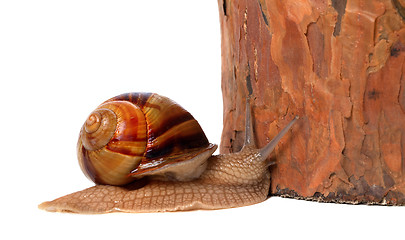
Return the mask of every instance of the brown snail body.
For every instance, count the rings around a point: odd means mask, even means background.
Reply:
[[[78,146],[79,163],[84,173],[95,182],[96,186],[41,204],[39,208],[50,211],[85,213],[131,212],[154,212],[205,209],[216,209],[238,207],[262,202],[267,198],[270,185],[270,177],[268,157],[281,138],[291,127],[297,118],[292,121],[268,144],[259,150],[255,146],[250,114],[250,106],[247,102],[246,117],[246,133],[245,144],[241,152],[211,156],[217,145],[210,144],[197,121],[185,110],[169,99],[156,94],[144,93],[131,93],[121,95],[106,101],[90,115],[81,131]],[[116,126],[107,126],[105,116],[112,119]],[[107,137],[107,140],[93,134],[98,130]],[[132,121],[140,126],[131,126]],[[100,130],[100,126],[106,128]]]

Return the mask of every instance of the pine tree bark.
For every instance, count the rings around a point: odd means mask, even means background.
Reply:
[[[263,146],[296,115],[300,116],[300,120],[278,146],[272,156],[277,163],[272,169],[271,194],[330,202],[368,203],[398,205],[405,205],[405,9],[405,0],[256,0],[218,0],[222,38],[222,87],[224,103],[224,127],[220,149],[222,153],[239,151],[243,142],[245,102],[248,95],[252,96],[254,124],[258,146]]]

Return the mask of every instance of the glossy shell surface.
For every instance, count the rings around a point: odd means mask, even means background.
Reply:
[[[195,158],[199,154],[206,152],[212,153],[216,149],[216,145],[210,144],[199,124],[190,113],[169,98],[153,93],[126,93],[107,100],[90,114],[81,130],[77,148],[79,163],[85,175],[97,184],[123,185],[133,181],[136,176],[173,164]]]

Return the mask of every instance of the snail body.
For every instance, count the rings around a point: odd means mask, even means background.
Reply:
[[[267,198],[270,186],[269,155],[280,140],[289,130],[297,118],[291,121],[273,140],[264,147],[259,149],[255,146],[251,120],[249,102],[246,108],[246,132],[245,143],[240,152],[211,156],[218,146],[209,143],[198,122],[186,111],[171,100],[156,94],[144,93],[132,93],[121,95],[106,101],[89,116],[81,131],[78,144],[78,156],[80,165],[86,176],[95,182],[95,186],[51,201],[42,203],[39,208],[49,211],[84,213],[131,212],[155,212],[203,209],[217,209],[237,207],[259,203]],[[98,130],[108,137],[104,139],[93,134]],[[109,127],[104,116],[111,119],[116,126]],[[138,123],[132,127],[130,122]]]

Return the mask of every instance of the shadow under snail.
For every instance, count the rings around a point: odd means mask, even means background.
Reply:
[[[268,157],[282,137],[287,133],[298,117],[294,118],[272,141],[262,148],[256,149],[252,127],[250,103],[246,103],[245,140],[243,148],[236,153],[213,155],[218,145],[209,143],[199,124],[190,113],[169,98],[153,93],[128,93],[117,96],[106,101],[90,114],[80,132],[77,150],[80,167],[87,177],[97,184],[94,186],[39,205],[39,208],[49,211],[83,213],[87,214],[117,212],[154,212],[233,208],[262,202],[267,198],[270,186],[270,175],[269,166],[275,162],[268,161]]]

